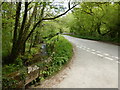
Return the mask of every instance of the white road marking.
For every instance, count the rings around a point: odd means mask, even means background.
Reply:
[[[103,57],[103,55],[101,54],[96,54],[99,56]]]
[[[106,57],[105,56],[106,59],[113,60],[112,58]]]
[[[119,59],[119,58],[115,56],[111,56],[114,58]]]
[[[84,46],[83,47],[81,46],[76,46],[79,48],[83,48],[82,49],[87,51],[88,52],[89,52],[91,51],[86,49],[91,49]],[[101,57],[102,57],[104,56],[101,54],[96,54],[95,52],[91,52],[93,54],[95,54]],[[105,58],[109,60],[113,60],[114,59],[107,57],[103,57]],[[114,58],[119,59],[119,58],[115,56],[111,56]],[[109,56],[109,54],[105,53],[104,54],[104,55]],[[96,51],[98,53],[102,53],[100,51]],[[94,51],[96,50],[92,49],[90,50]],[[117,63],[120,63],[118,60]]]
[[[85,51],[89,52],[91,51],[87,50]]]
[[[97,54],[95,52],[91,52],[93,54]]]
[[[82,50],[86,50],[86,51],[91,53],[94,54],[99,55],[97,56],[103,57],[103,56],[104,55],[109,56],[109,54],[107,53],[103,53],[103,55],[102,54],[98,54],[97,53],[101,53],[100,51],[97,51],[93,49],[91,49],[93,51],[91,51],[90,52],[90,48],[88,48],[84,46],[77,46],[76,47],[84,49]],[[112,61],[113,59],[109,57],[105,57],[103,58],[105,58]],[[110,56],[117,59],[120,59],[116,56]],[[119,64],[120,62],[118,61],[115,62]],[[94,52],[94,51],[98,52],[96,53]]]
[[[92,51],[95,51],[93,48]]]
[[[105,53],[103,54],[108,56],[110,54]]]

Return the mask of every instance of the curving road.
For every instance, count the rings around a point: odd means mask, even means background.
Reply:
[[[101,42],[90,40],[75,38],[70,36],[64,35],[64,37],[70,41],[74,46],[74,50],[75,54],[73,58],[72,63],[57,75],[48,80],[43,83],[42,87],[53,88],[118,88],[118,66],[119,62],[118,53],[118,47],[117,45],[109,44]],[[37,88],[39,87],[41,86],[37,86]]]

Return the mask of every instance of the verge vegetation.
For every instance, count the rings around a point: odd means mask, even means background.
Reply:
[[[39,72],[39,76],[27,84],[29,85],[33,85],[39,82],[44,80],[48,77],[55,74],[57,72],[61,70],[64,65],[68,63],[71,58],[73,54],[72,44],[62,36],[60,35],[56,35],[58,36],[55,36],[46,42],[47,44],[47,51],[48,55],[46,59],[43,60],[45,61],[40,61],[32,64],[39,66],[38,67],[40,68],[38,74]],[[27,67],[23,65],[21,61],[23,61],[19,59],[17,62],[17,64],[13,64],[7,65],[3,68],[3,76],[4,74],[3,81],[3,87],[10,88],[15,88],[19,86],[19,83],[21,79],[24,83],[26,79],[29,75],[27,72],[28,72]],[[19,79],[17,78],[11,78],[18,74],[19,74]]]

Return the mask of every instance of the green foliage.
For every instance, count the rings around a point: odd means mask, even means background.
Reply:
[[[84,2],[82,3],[81,3],[79,7],[75,8],[74,9],[72,13],[67,15],[66,18],[69,19],[69,23],[67,20],[66,22],[70,29],[70,32],[74,34],[79,36],[80,37],[92,39],[101,40],[109,41],[114,42],[118,42],[118,38],[119,24],[120,24],[118,18],[118,10],[119,4],[117,3],[112,4],[109,2],[104,3],[96,2]]]
[[[14,64],[4,65],[2,69],[2,72],[3,76],[7,75],[11,73],[20,71],[21,72],[20,70],[22,69],[24,71],[25,66],[23,64],[23,56],[19,56],[16,60]],[[24,57],[25,59],[25,56]],[[27,59],[28,59],[28,58],[27,57]]]
[[[56,34],[56,33],[60,32],[61,27],[62,28],[60,24],[56,21],[46,21],[48,22],[43,22],[43,26],[41,31],[39,32],[42,33],[41,35],[43,38],[46,37],[49,39],[55,36]]]
[[[54,37],[49,41],[48,40],[48,45],[47,43],[48,47],[47,45],[48,49],[49,55],[51,55],[52,59],[50,66],[48,66],[48,72],[45,72],[49,75],[53,74],[52,73],[60,70],[62,65],[63,65],[68,62],[69,59],[70,61],[70,57],[71,58],[73,53],[72,52],[72,47],[71,43],[62,36],[60,35],[58,35]]]
[[[15,9],[13,8],[11,8],[15,5],[11,3],[6,2],[8,3],[4,3],[2,7],[2,56],[5,57],[10,54],[11,48],[12,43],[11,45],[12,37],[12,31],[14,27],[13,24],[14,26],[14,18],[13,14],[15,14]]]
[[[2,82],[3,88],[16,88],[16,87],[18,83],[18,81],[8,77],[4,77],[2,78],[3,80],[3,84]]]
[[[72,46],[70,42],[62,36],[60,35],[58,35],[52,38],[48,41],[47,42],[47,48],[49,53],[49,57],[51,57],[51,61],[47,63],[37,63],[36,65],[40,67],[41,68],[45,68],[41,70],[40,73],[40,77],[30,83],[30,85],[32,85],[40,81],[42,81],[46,79],[48,77],[58,72],[63,66],[65,64],[69,61],[72,56],[73,52],[72,51]]]
[[[38,48],[31,48],[31,55],[33,55],[39,52],[40,50],[40,48],[36,47]]]
[[[45,67],[48,69],[42,72],[43,73],[45,77],[44,77],[39,80],[43,80],[46,77],[59,70],[60,70],[61,66],[67,62],[70,58],[72,54],[72,45],[66,40],[61,36],[60,36],[58,41],[54,43],[51,42],[51,40],[50,39],[56,35],[58,33],[63,33],[63,32],[66,28],[67,27],[62,27],[63,23],[58,19],[57,19],[54,21],[46,21],[41,23],[40,21],[44,19],[42,18],[48,18],[53,17],[57,15],[65,10],[63,6],[64,5],[58,5],[58,3],[56,4],[53,2],[35,2],[27,4],[27,1],[26,3],[22,2],[20,3],[4,2],[2,5],[2,27],[3,25],[2,34],[2,54],[5,59],[6,60],[9,60],[9,63],[14,63],[6,65],[6,61],[5,63],[4,62],[5,66],[3,66],[3,76],[6,76],[12,73],[20,71],[22,73],[21,78],[21,80],[25,78],[24,76],[25,76],[21,71],[21,68],[23,71],[27,71],[23,69],[25,67],[26,63],[26,61],[30,62],[33,64],[32,58],[39,52],[40,52],[40,49],[41,45],[37,45],[48,41],[49,42],[50,46],[54,46],[54,50],[49,52],[49,55],[52,55],[52,60],[46,67],[45,63],[38,64],[39,67]],[[12,85],[14,81],[14,80],[5,77],[4,80],[5,81],[4,86],[8,85],[8,87]],[[65,48],[63,48],[57,44],[62,44],[62,46],[66,45],[67,44],[71,46],[65,46]],[[24,52],[24,45],[26,44],[25,51],[25,55]],[[48,48],[51,48],[49,45],[48,46]],[[11,55],[11,57],[9,57],[7,56]],[[54,39],[58,37],[53,38]],[[47,40],[50,40],[50,43],[49,41]],[[70,50],[70,51],[68,50],[69,48]],[[56,49],[59,48],[58,50]],[[28,8],[27,7],[28,4]],[[27,12],[28,9],[28,13]]]
[[[10,65],[6,65],[4,66],[2,71],[4,71],[2,73],[3,75],[11,73],[16,71],[20,69],[21,66],[14,64],[8,64]]]
[[[40,72],[40,77],[39,77],[31,82],[30,85],[36,84],[37,82],[45,80],[45,78],[46,78],[54,74],[60,70],[61,70],[62,66],[68,62],[72,56],[73,52],[72,51],[72,46],[70,42],[62,36],[60,35],[58,35],[54,37],[48,41],[47,42],[47,48],[49,53],[49,57],[51,57],[51,61],[47,63],[48,62],[39,62],[35,64],[41,69]],[[23,66],[23,60],[21,59],[26,58],[28,59],[29,57],[29,55],[25,55],[27,56],[20,56],[18,59],[17,57],[16,64],[12,64],[4,66],[3,71],[4,79],[3,77],[4,84],[3,82],[4,87],[10,87],[12,85],[13,88],[17,86],[18,81],[8,77],[5,77],[5,75],[7,75],[12,74],[10,73],[17,71],[15,72],[19,71],[20,73],[20,78],[21,80],[25,80],[25,79],[27,76],[26,71],[27,73],[27,69]],[[52,49],[53,49],[51,52],[51,48],[51,47],[55,47],[53,48]]]
[[[27,3],[29,2],[24,3],[24,2],[19,3],[9,2],[5,2],[1,4],[2,6],[2,25],[3,29],[2,30],[3,32],[2,39],[3,37],[2,42],[3,40],[2,44],[3,48],[2,53],[3,57],[5,57],[5,59],[3,60],[6,60],[6,56],[8,59],[9,57],[8,56],[11,55],[10,59],[9,59],[9,63],[13,63],[19,55],[20,54],[24,54],[24,50],[25,51],[23,47],[24,47],[25,43],[29,40],[29,38],[32,38],[32,43],[36,44],[40,43],[36,41],[38,41],[40,40],[39,38],[40,35],[42,39],[44,38],[42,37],[46,38],[50,38],[49,39],[53,37],[57,32],[61,32],[62,34],[62,29],[59,29],[62,27],[56,23],[52,21],[53,22],[44,22],[45,26],[43,30],[41,30],[42,26],[42,21],[46,21],[46,20],[42,18],[49,18],[53,17],[57,15],[57,16],[62,12],[65,10],[64,6],[62,2],[58,4],[57,2],[35,2]],[[32,49],[33,53],[31,54],[35,54],[35,49]],[[36,35],[37,31],[39,35]],[[41,40],[41,42],[45,42],[43,41],[45,40]],[[6,62],[3,63],[7,64]],[[37,39],[35,38],[38,37]],[[26,42],[24,43],[22,42]]]
[[[27,73],[26,73],[27,69],[23,67],[21,68],[22,69],[15,72],[15,71],[12,73],[9,74],[8,73],[6,75],[3,75],[3,78],[2,78],[2,86],[3,86],[3,88],[7,88],[8,89],[8,88],[18,88],[20,80],[21,82],[24,82],[27,75]],[[19,76],[16,76],[17,74],[19,74]],[[10,68],[11,66],[9,65]],[[17,77],[16,79],[15,77]],[[24,83],[21,83],[24,84]],[[15,68],[15,67],[14,67]],[[12,69],[13,70],[13,69]],[[15,70],[15,69],[14,69]],[[19,73],[20,73],[20,74]]]
[[[18,67],[23,67],[23,62],[21,58],[19,56],[16,60],[15,64],[18,65],[20,66]]]

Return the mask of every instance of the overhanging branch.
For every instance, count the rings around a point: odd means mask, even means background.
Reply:
[[[70,2],[71,0],[68,2],[68,7],[70,10]]]
[[[93,16],[92,12],[88,12],[84,10],[80,10],[82,11],[92,16]]]
[[[38,24],[39,24],[44,20],[51,20],[61,17],[63,15],[64,15],[69,11],[78,5],[79,5],[79,3],[70,8],[68,10],[61,14],[52,18],[43,18],[41,19],[35,24],[30,32],[24,42],[26,42],[31,35],[34,31]],[[41,11],[41,18],[43,16],[45,5]]]
[[[57,16],[50,18],[44,18],[41,20],[53,20],[60,17],[64,15],[72,9],[78,5],[80,4],[77,4],[72,7],[68,9],[68,10],[61,14]]]

